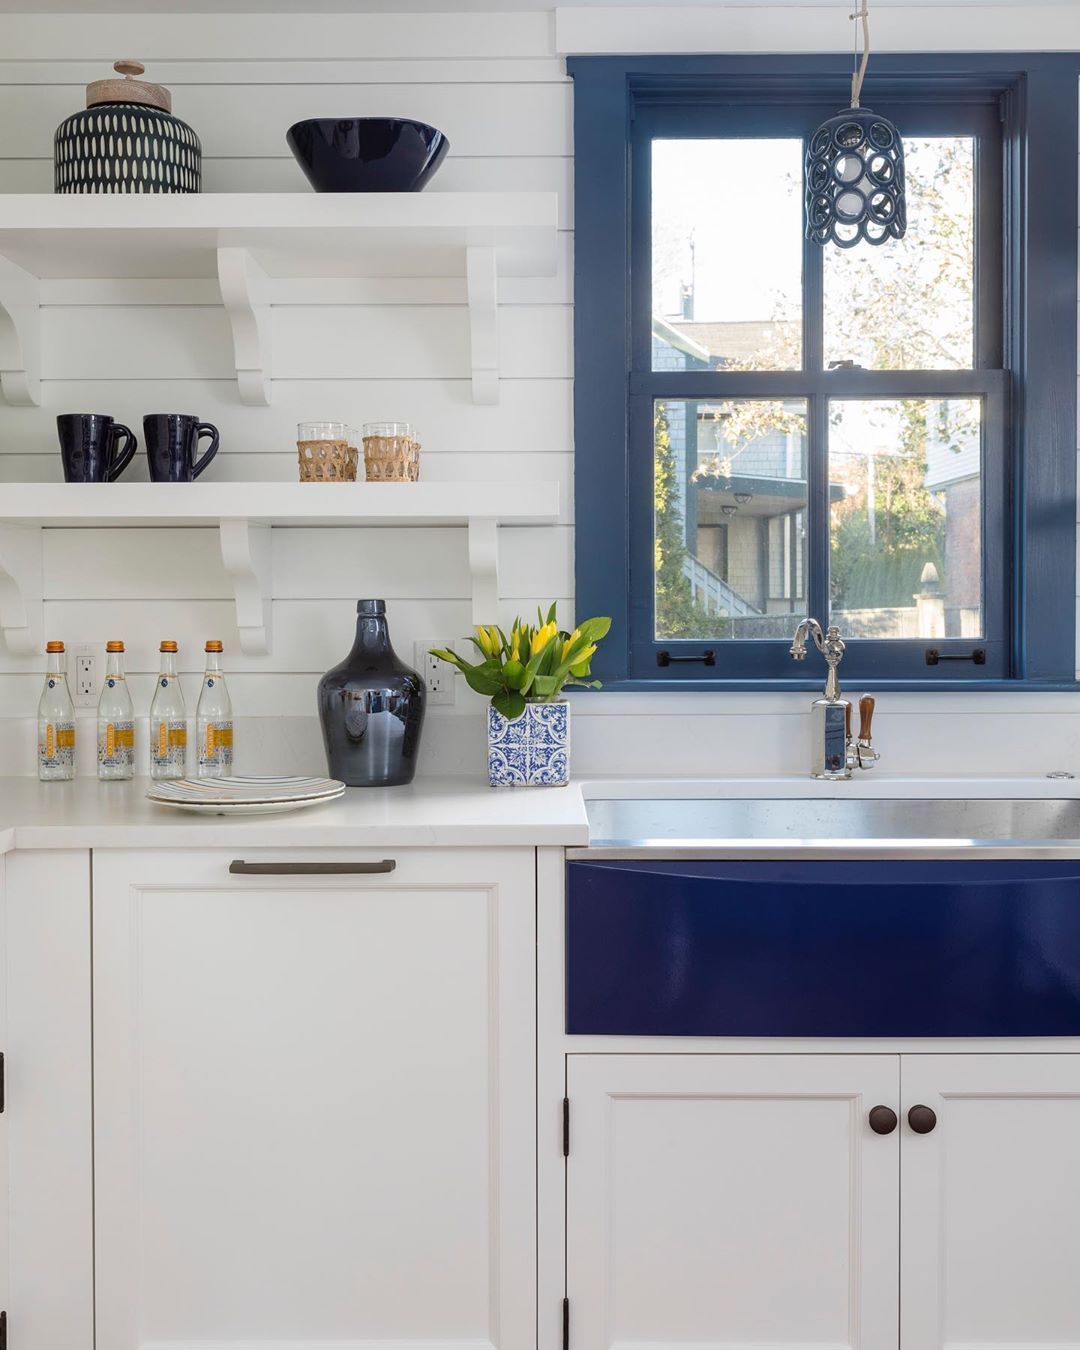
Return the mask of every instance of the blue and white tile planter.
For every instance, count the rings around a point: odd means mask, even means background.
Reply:
[[[570,735],[570,706],[566,700],[548,703],[529,703],[519,717],[508,720],[491,706],[488,710],[488,759],[489,781],[495,787],[525,785],[565,786],[569,781]]]

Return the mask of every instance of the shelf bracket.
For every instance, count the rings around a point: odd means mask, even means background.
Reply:
[[[0,391],[8,404],[23,406],[39,406],[41,401],[40,386],[40,284],[37,278],[6,258],[0,255]]]
[[[0,625],[8,652],[16,656],[31,656],[40,650],[43,640],[43,552],[41,527],[0,524]]]
[[[492,623],[496,621],[499,595],[498,552],[498,524],[494,518],[470,518],[468,524],[468,550],[472,589],[473,624]]]
[[[271,527],[266,524],[257,524],[245,519],[222,519],[219,524],[221,554],[224,567],[233,587],[240,648],[246,655],[262,655],[269,652],[271,639]]]
[[[271,334],[268,278],[264,270],[245,247],[230,246],[217,249],[218,280],[223,304],[231,326],[239,396],[244,405],[268,405],[271,400]]]
[[[466,250],[466,271],[470,329],[472,389],[474,402],[478,404],[496,404],[499,398],[499,347],[497,270],[496,249],[491,246],[469,246]]]

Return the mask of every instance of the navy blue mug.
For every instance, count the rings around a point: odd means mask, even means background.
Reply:
[[[137,439],[130,429],[107,415],[83,413],[69,413],[56,417],[65,479],[69,482],[112,482],[118,478],[131,461],[138,447]]]
[[[219,444],[219,433],[217,428],[190,415],[170,413],[145,415],[143,420],[144,438],[151,480],[162,482],[183,482],[195,480],[209,464],[217,452]],[[211,441],[200,457],[198,453],[199,441],[205,437]]]

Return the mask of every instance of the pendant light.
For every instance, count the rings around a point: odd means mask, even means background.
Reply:
[[[810,138],[806,156],[806,236],[822,245],[832,243],[848,249],[862,240],[877,246],[892,238],[903,238],[906,231],[903,146],[897,129],[888,119],[860,106],[860,97],[869,57],[868,0],[861,0],[861,8],[849,18],[861,22],[862,46],[861,62],[858,57],[856,29],[856,67],[852,75],[851,108],[824,122]]]

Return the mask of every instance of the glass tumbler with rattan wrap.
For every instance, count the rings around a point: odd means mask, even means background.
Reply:
[[[358,454],[356,447],[350,443],[349,428],[343,422],[308,422],[298,424],[297,437],[300,482],[355,481],[357,476]]]
[[[419,477],[419,453],[421,448],[411,424],[404,422],[370,422],[362,426],[366,481],[417,481]]]

